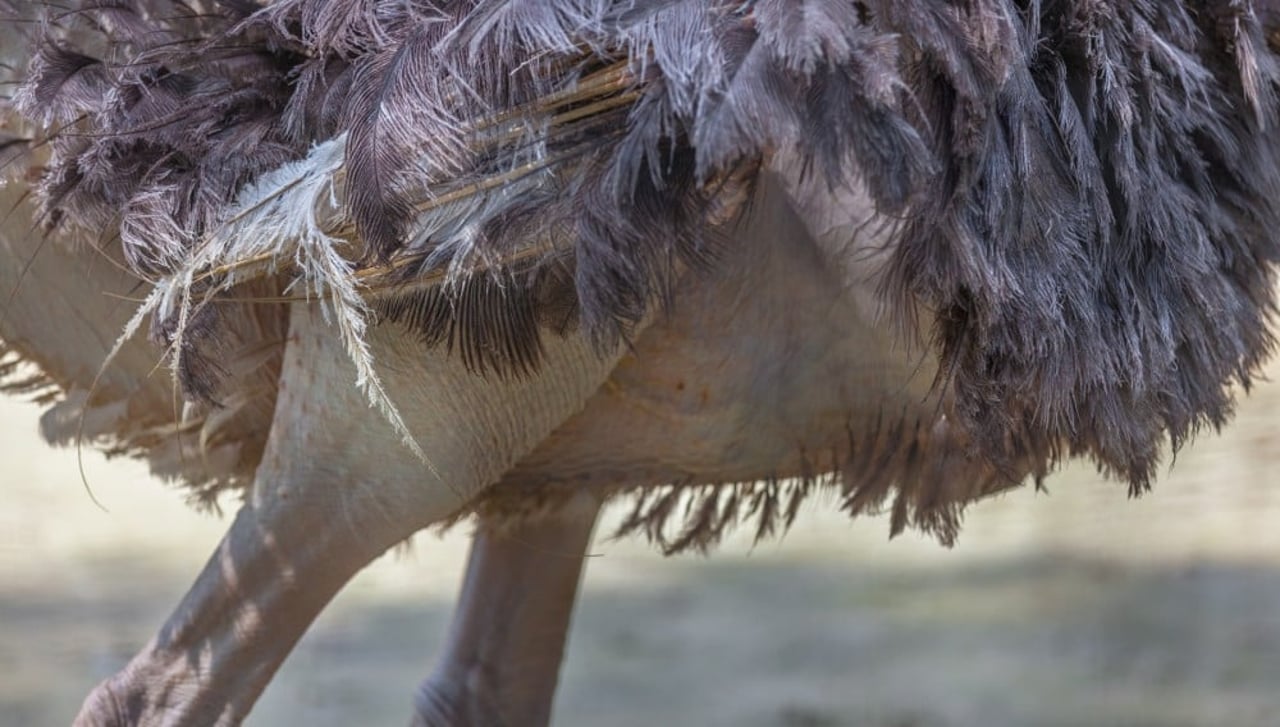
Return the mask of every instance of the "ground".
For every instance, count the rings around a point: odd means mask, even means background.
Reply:
[[[738,726],[1000,727],[1094,725],[1171,727],[1280,725],[1280,410],[1280,384],[1264,382],[1223,437],[1204,436],[1146,498],[1130,502],[1122,485],[1103,483],[1083,466],[1051,479],[1049,497],[1026,489],[972,509],[958,546],[950,552],[911,534],[889,542],[884,518],[850,522],[814,503],[788,538],[751,549],[745,539],[734,540],[709,559],[692,556],[664,560],[637,541],[596,543],[571,641],[555,718],[562,727]],[[148,638],[197,573],[226,523],[185,509],[178,493],[149,481],[139,465],[86,455],[88,481],[109,512],[97,509],[82,489],[73,452],[49,450],[37,440],[34,407],[0,401],[0,685],[0,726],[66,724],[91,685],[118,667]],[[299,645],[247,724],[404,725],[412,692],[440,643],[465,554],[465,532],[420,538],[408,552],[384,557],[347,588]]]

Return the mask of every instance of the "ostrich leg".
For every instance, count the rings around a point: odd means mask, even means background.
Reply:
[[[472,545],[462,591],[445,651],[433,674],[424,682],[417,696],[413,727],[537,727],[549,724],[559,670],[585,557],[601,502],[586,492],[555,514],[500,530],[487,529],[482,521]]]
[[[103,683],[89,696],[78,719],[78,725],[232,725],[243,719],[277,668],[317,614],[350,577],[391,546],[458,509],[467,497],[498,478],[564,419],[578,410],[616,362],[597,355],[581,336],[549,340],[537,375],[504,384],[472,375],[456,357],[428,350],[395,328],[375,328],[369,337],[385,384],[432,465],[428,468],[402,444],[388,423],[365,403],[352,384],[356,374],[332,331],[313,307],[294,307],[274,421],[252,494],[191,590],[152,642],[119,674]]]

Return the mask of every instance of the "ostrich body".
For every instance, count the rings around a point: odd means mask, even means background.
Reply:
[[[788,526],[805,495],[826,487],[852,515],[887,506],[895,531],[913,524],[950,541],[965,503],[1046,474],[1063,457],[1086,454],[1139,491],[1147,486],[1162,444],[1226,422],[1233,394],[1269,353],[1280,173],[1275,91],[1280,67],[1267,42],[1268,4],[1229,2],[627,2],[477,0],[413,4],[292,0],[179,6],[159,0],[51,13],[31,46],[30,64],[5,124],[7,169],[25,173],[5,188],[0,267],[14,290],[0,332],[12,352],[44,373],[21,384],[56,401],[43,426],[51,440],[87,440],[149,458],[155,471],[186,481],[198,502],[239,487],[245,501],[216,553],[154,641],[86,699],[78,724],[236,724],[318,611],[362,567],[417,531],[475,514],[479,527],[449,647],[416,698],[416,724],[547,724],[582,558],[539,559],[539,552],[584,553],[600,503],[629,492],[637,503],[623,531],[644,533],[669,551],[708,547],[727,528],[746,521],[763,537]],[[101,304],[102,289],[143,300],[134,314]],[[170,364],[182,407],[168,384],[147,376],[159,357]],[[131,337],[149,319],[151,343]]]

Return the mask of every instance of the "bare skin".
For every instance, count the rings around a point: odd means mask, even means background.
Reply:
[[[413,392],[397,402],[440,478],[434,478],[406,447],[383,448],[383,442],[396,440],[394,431],[348,384],[353,373],[345,354],[315,309],[298,305],[292,319],[275,422],[252,494],[203,572],[156,638],[118,675],[104,683],[88,698],[77,725],[159,724],[230,725],[241,721],[286,655],[317,614],[349,578],[392,546],[458,509],[466,497],[497,477],[583,402],[603,380],[614,362],[596,356],[584,341],[569,338],[548,346],[548,363],[537,375],[501,391],[474,387],[460,362],[399,344],[399,335],[373,334],[388,386]],[[430,371],[432,384],[409,386],[409,382]],[[505,399],[523,402],[517,409],[496,405]],[[333,408],[314,409],[318,400]]]
[[[446,647],[433,674],[422,685],[415,699],[414,727],[436,727],[478,725],[544,725],[550,722],[554,695],[574,604],[600,502],[593,496],[585,493],[551,516],[496,529],[482,521],[473,541],[462,591]]]
[[[253,473],[250,497],[190,591],[149,646],[86,699],[79,725],[234,724],[240,721],[315,616],[350,577],[391,546],[455,512],[485,487],[534,495],[552,486],[580,491],[591,503],[499,532],[480,529],[449,648],[419,693],[416,718],[420,724],[492,724],[494,714],[509,724],[548,724],[560,658],[597,500],[618,488],[685,482],[721,483],[799,474],[834,462],[848,452],[851,422],[870,420],[886,411],[927,418],[938,411],[930,392],[934,362],[888,334],[870,310],[874,274],[847,235],[811,237],[778,184],[769,184],[738,229],[728,267],[680,287],[672,311],[637,336],[630,350],[601,358],[577,335],[547,338],[547,361],[532,379],[498,382],[476,378],[441,350],[426,350],[392,325],[373,330],[370,342],[389,390],[433,467],[419,461],[353,387],[354,374],[334,334],[310,305],[244,307],[265,346],[247,341],[234,359],[259,398],[235,403],[227,412],[180,411],[166,377],[151,375],[160,353],[140,336],[129,343],[93,387],[97,369],[132,307],[103,293],[137,296],[137,280],[108,255],[69,254],[58,239],[41,242],[20,184],[0,189],[0,284],[15,292],[0,323],[0,337],[36,363],[69,397],[45,420],[46,435],[63,441],[127,430],[145,431],[153,467],[179,475],[196,468]],[[847,219],[823,222],[830,229],[849,230]],[[805,209],[810,228],[825,217]],[[836,206],[859,210],[856,198]]]
[[[390,326],[373,331],[372,341],[389,389],[439,477],[418,461],[351,385],[354,375],[335,337],[312,308],[295,305],[268,439],[249,500],[190,592],[151,644],[88,698],[78,724],[237,724],[310,622],[350,577],[396,542],[451,514],[485,485],[532,490],[564,482],[585,491],[686,480],[725,482],[799,473],[810,453],[839,450],[847,444],[849,419],[887,410],[935,408],[927,399],[932,365],[872,324],[845,279],[805,232],[776,188],[741,227],[736,267],[683,289],[671,313],[639,337],[620,365],[594,355],[581,339],[548,337],[548,362],[534,379],[500,385],[471,376],[441,351],[427,351]],[[490,724],[487,714],[514,715],[509,724],[547,724],[565,632],[593,514],[536,523],[508,542],[479,536],[450,647],[417,699],[418,722],[450,724]],[[109,340],[114,322],[102,320],[97,292],[79,285],[65,303]],[[59,279],[58,256],[41,252],[21,293],[42,277]],[[487,672],[485,668],[516,652],[532,658],[528,670]],[[39,339],[43,326],[23,327],[24,349],[61,352]],[[125,381],[138,374],[125,359],[112,368]],[[521,545],[544,541],[555,556]],[[3,249],[17,252],[23,241],[14,236]],[[152,364],[142,348],[136,361]],[[44,362],[46,370],[74,369]]]
[[[141,281],[123,269],[117,249],[108,243],[105,255],[71,253],[62,239],[42,240],[22,183],[0,188],[0,293],[6,295],[0,337],[39,367],[66,395],[41,424],[48,438],[62,442],[120,434],[146,448],[154,471],[185,478],[206,473],[253,479],[249,498],[192,588],[150,644],[87,698],[79,725],[235,724],[242,719],[310,622],[348,579],[387,548],[444,517],[486,485],[531,493],[552,485],[583,491],[565,510],[529,523],[478,532],[449,645],[415,699],[417,724],[547,725],[575,593],[599,498],[612,488],[680,481],[736,481],[801,472],[812,454],[845,446],[848,419],[887,409],[926,408],[932,362],[894,344],[871,320],[865,298],[811,241],[776,190],[759,205],[729,269],[683,288],[669,316],[638,337],[620,365],[586,352],[580,341],[549,339],[549,362],[535,380],[505,387],[464,374],[456,362],[405,341],[396,329],[375,331],[373,344],[393,396],[436,469],[433,473],[414,457],[352,388],[353,375],[333,337],[310,308],[243,307],[252,335],[230,356],[249,396],[211,412],[181,407],[166,376],[153,375],[160,352],[141,335],[128,342],[99,379],[97,371],[133,306],[113,296],[137,297]]]

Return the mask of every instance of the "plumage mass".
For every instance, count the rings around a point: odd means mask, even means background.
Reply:
[[[36,52],[14,105],[39,125],[51,151],[39,188],[48,225],[117,230],[129,265],[157,286],[142,311],[170,353],[187,397],[216,404],[230,385],[219,352],[237,318],[220,316],[212,297],[244,295],[245,281],[271,276],[278,292],[327,294],[357,360],[364,323],[385,318],[412,326],[428,344],[453,346],[480,375],[517,376],[538,366],[541,337],[581,325],[601,344],[614,342],[663,301],[676,274],[712,268],[737,251],[716,233],[779,153],[798,157],[821,184],[865,187],[891,240],[880,296],[928,339],[976,455],[997,464],[1032,461],[1039,473],[1067,455],[1087,455],[1138,490],[1147,487],[1166,438],[1176,447],[1205,425],[1219,427],[1273,343],[1274,269],[1280,254],[1280,66],[1273,46],[1280,2],[1238,0],[273,0],[81,0],[11,10],[32,23]],[[376,377],[362,382],[378,402]]]

